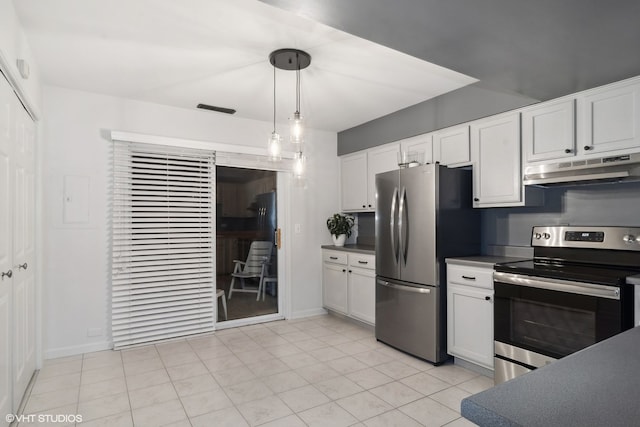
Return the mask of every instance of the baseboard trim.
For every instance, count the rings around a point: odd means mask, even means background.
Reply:
[[[289,318],[292,319],[297,319],[327,314],[329,312],[325,309],[321,308],[315,308],[317,309],[313,309],[293,312]]]
[[[113,348],[112,342],[99,342],[97,343],[85,344],[81,345],[64,347],[46,350],[44,353],[44,359],[52,359],[99,351],[108,350]]]
[[[494,371],[487,368],[465,360],[458,357],[454,357],[454,364],[475,372],[477,373],[493,379],[494,377]]]

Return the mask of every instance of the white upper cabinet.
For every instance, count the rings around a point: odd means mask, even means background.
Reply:
[[[375,174],[390,171],[398,168],[398,154],[400,147],[400,143],[391,143],[340,157],[341,185],[341,205],[342,211],[375,211],[376,192],[375,185]]]
[[[509,204],[517,205],[523,202],[522,189],[520,139],[520,113],[510,113],[475,122],[471,126],[471,152],[474,165],[473,168],[474,207],[486,207]]]
[[[398,168],[398,153],[401,145],[397,143],[387,144],[367,150],[367,174],[367,183],[368,193],[366,210],[375,210],[376,206],[376,198],[375,175],[379,173],[387,172]]]
[[[640,82],[636,80],[611,85],[586,92],[578,97],[580,142],[578,146],[586,155],[605,153],[621,150],[636,149],[640,148]]]
[[[351,211],[362,210],[366,209],[367,199],[367,156],[366,152],[356,152],[358,153],[342,156],[340,158],[341,186],[341,205],[343,211]]]
[[[411,159],[415,154],[419,157],[418,161],[423,164],[429,163],[433,163],[433,133],[428,133],[404,139],[400,141],[400,152],[407,153]]]
[[[570,99],[557,102],[545,103],[522,111],[522,144],[526,163],[536,162],[575,156],[576,152],[575,123],[575,99]]]
[[[465,166],[471,164],[470,148],[469,129],[469,125],[464,125],[445,129],[434,133],[433,138],[433,145],[434,161],[439,162],[450,167],[454,167]]]

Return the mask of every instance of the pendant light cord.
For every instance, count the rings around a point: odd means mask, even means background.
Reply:
[[[296,66],[297,64],[296,73],[296,112],[298,112],[299,114],[300,108],[300,61],[298,53],[296,53]]]

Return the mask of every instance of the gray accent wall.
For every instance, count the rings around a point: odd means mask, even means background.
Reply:
[[[537,100],[520,95],[494,90],[481,83],[476,83],[398,111],[358,126],[338,133],[338,155],[346,154],[432,131],[514,109],[537,102]]]
[[[482,216],[482,230],[483,248],[486,252],[488,245],[530,246],[532,226],[547,225],[622,226],[640,227],[640,182],[566,187],[553,187],[545,189],[545,206],[526,208],[500,208],[484,209]]]
[[[482,253],[489,253],[489,246],[513,246],[530,247],[532,227],[540,225],[626,226],[640,228],[640,182],[592,185],[568,187],[554,187],[544,189],[545,205],[540,207],[504,208],[494,208],[482,209],[481,221],[482,233]],[[373,213],[359,213],[358,239],[362,236],[364,244],[371,244],[375,233],[375,217]]]

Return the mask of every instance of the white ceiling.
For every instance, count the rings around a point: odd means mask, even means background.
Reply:
[[[311,66],[301,72],[301,111],[309,127],[332,131],[341,131],[472,83],[475,79],[337,30],[254,0],[13,0],[45,83],[70,88],[191,109],[199,103],[237,109],[236,116],[271,122],[273,115],[273,69],[268,60],[269,53],[277,49],[290,47],[305,50],[312,56]],[[295,72],[277,70],[277,90],[278,122],[285,122],[295,109]]]

